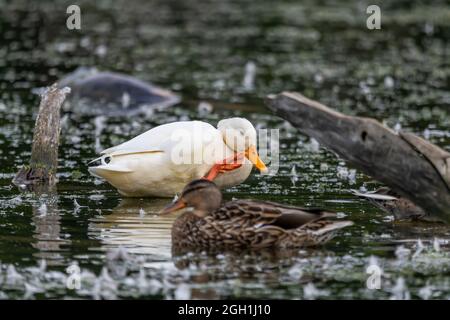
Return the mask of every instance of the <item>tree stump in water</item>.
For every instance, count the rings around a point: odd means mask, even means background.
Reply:
[[[396,133],[372,118],[354,117],[345,115],[307,98],[298,93],[284,92],[277,95],[269,95],[266,100],[268,107],[278,115],[291,123],[301,132],[316,139],[323,145],[335,152],[356,168],[389,186],[394,191],[425,210],[428,215],[437,217],[445,222],[450,223],[450,153],[410,133]]]
[[[60,130],[60,108],[65,99],[66,95],[70,92],[70,88],[58,89],[55,83],[42,94],[38,113],[35,124],[31,157],[30,164],[21,168],[13,179],[13,183],[22,187],[28,187],[34,190],[37,186],[53,186],[57,183],[56,175],[58,159],[58,153]]]

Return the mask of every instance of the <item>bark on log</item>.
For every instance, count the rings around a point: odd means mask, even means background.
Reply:
[[[423,209],[430,215],[450,223],[450,154],[436,146],[410,133],[402,133],[398,134],[375,120],[370,118],[348,116],[335,111],[298,93],[284,92],[277,95],[269,95],[266,100],[268,107],[278,115],[288,121],[301,132],[316,139],[322,144],[336,153],[356,168],[385,184]]]
[[[55,83],[42,94],[38,113],[35,124],[31,157],[29,166],[23,166],[18,172],[12,182],[19,186],[31,186],[38,187],[39,185],[48,186],[53,186],[57,181],[56,176],[58,157],[58,152],[60,129],[60,108],[65,99],[66,95],[70,92],[70,88],[58,89]]]

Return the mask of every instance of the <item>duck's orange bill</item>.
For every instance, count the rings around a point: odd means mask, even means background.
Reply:
[[[186,207],[186,204],[181,198],[176,201],[168,205],[160,211],[159,215],[164,215],[177,211]]]
[[[268,170],[266,166],[262,160],[260,158],[258,154],[255,146],[251,146],[245,151],[245,155],[248,159],[256,168],[260,170],[260,172],[267,172]]]

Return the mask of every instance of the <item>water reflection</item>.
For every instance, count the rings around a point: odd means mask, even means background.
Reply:
[[[33,237],[36,241],[32,244],[33,248],[40,250],[33,256],[39,259],[45,259],[49,265],[59,264],[62,259],[61,251],[64,249],[60,246],[70,244],[70,240],[63,238],[61,226],[61,218],[58,206],[58,197],[55,191],[50,191],[49,194],[41,194],[38,201],[32,205],[32,213],[33,211],[32,223],[35,227]]]
[[[151,255],[155,260],[165,260],[171,258],[171,226],[177,215],[159,216],[156,214],[168,203],[168,199],[143,199],[125,198],[113,210],[111,214],[96,217],[92,219],[89,228],[91,234],[100,241],[107,248],[122,246],[132,253],[145,254]]]

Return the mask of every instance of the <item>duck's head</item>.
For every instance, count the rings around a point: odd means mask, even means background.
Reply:
[[[266,172],[268,169],[257,153],[257,135],[254,127],[251,122],[244,118],[235,117],[219,121],[217,128],[222,134],[225,144],[234,151],[240,153],[244,153],[246,158],[251,162],[262,172]]]
[[[195,215],[202,218],[219,208],[222,200],[222,194],[219,188],[215,184],[215,183],[205,179],[199,179],[193,181],[186,185],[178,199],[167,206],[159,214],[166,214],[186,208],[192,209]]]

